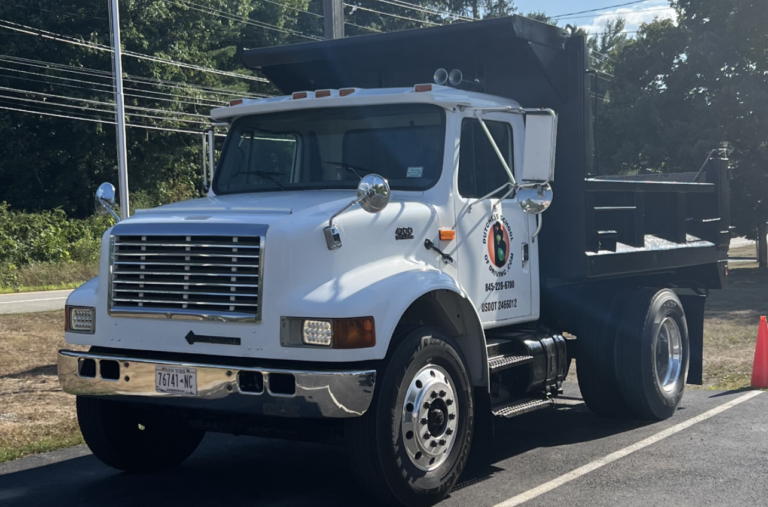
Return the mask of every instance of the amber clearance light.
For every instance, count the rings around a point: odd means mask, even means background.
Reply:
[[[373,317],[362,317],[364,318],[334,319],[333,348],[338,349],[349,349],[370,348],[375,346],[376,342],[374,321]]]

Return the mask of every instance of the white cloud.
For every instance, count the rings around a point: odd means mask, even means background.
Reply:
[[[604,28],[607,21],[622,17],[626,20],[626,26],[625,30],[629,32],[635,32],[642,23],[647,23],[651,22],[656,18],[677,20],[677,13],[671,8],[666,0],[649,0],[629,8],[619,8],[612,11],[602,13],[592,20],[592,23],[588,25],[581,25],[579,26],[592,35],[601,33]],[[629,33],[629,37],[633,37],[635,33]],[[563,19],[563,23],[568,21]]]

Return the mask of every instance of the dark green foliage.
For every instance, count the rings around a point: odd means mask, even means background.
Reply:
[[[111,224],[111,218],[94,216],[83,219],[69,219],[61,209],[36,213],[24,213],[11,211],[7,203],[0,203],[0,288],[15,286],[18,269],[35,264],[48,263],[76,263],[91,265],[98,262],[102,235]]]
[[[616,77],[600,85],[607,102],[600,102],[597,127],[598,172],[631,174],[641,171],[668,172],[689,172],[699,170],[710,150],[727,147],[734,170],[732,186],[732,220],[740,234],[753,235],[757,224],[768,220],[768,206],[765,196],[768,191],[768,53],[768,3],[746,0],[679,0],[671,4],[679,9],[679,23],[661,19],[642,26],[635,39],[622,42],[609,52],[609,71]]]

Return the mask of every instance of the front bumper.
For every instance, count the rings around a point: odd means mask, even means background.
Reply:
[[[345,418],[362,416],[369,408],[374,392],[376,376],[375,370],[357,371],[309,371],[285,369],[229,367],[225,365],[203,364],[181,361],[154,360],[62,350],[58,355],[58,376],[64,392],[81,396],[116,397],[171,406],[242,413],[267,416]],[[197,374],[197,396],[159,393],[155,387],[156,367],[177,367],[194,368]],[[262,381],[261,393],[241,389],[242,378],[259,374]],[[274,387],[270,383],[270,374],[274,379]],[[295,387],[291,386],[291,378],[295,379]]]

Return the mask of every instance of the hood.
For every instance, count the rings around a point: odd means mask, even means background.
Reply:
[[[161,206],[153,209],[139,210],[128,221],[134,223],[140,222],[149,223],[191,221],[230,223],[241,222],[270,224],[299,215],[309,216],[317,215],[326,219],[356,197],[356,190],[320,190],[290,191],[236,194],[220,196],[213,196]]]

